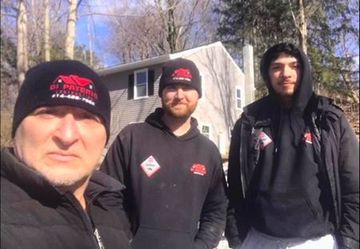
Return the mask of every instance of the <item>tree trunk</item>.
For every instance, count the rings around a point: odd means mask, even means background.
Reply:
[[[175,22],[174,9],[175,11],[175,1],[171,0],[168,0],[168,4],[167,15],[168,16],[167,27],[168,32],[167,35],[167,39],[170,49],[170,53],[177,51],[177,39],[178,31]]]
[[[50,42],[49,44],[50,36],[50,30],[49,11],[49,0],[44,0],[44,60],[46,61],[50,61]]]
[[[307,54],[307,23],[305,15],[304,1],[302,0],[298,0],[299,9],[300,15],[299,34],[300,47],[301,47],[305,54]]]
[[[69,59],[73,59],[74,57],[75,37],[76,31],[77,11],[77,0],[69,0],[69,13],[67,21],[66,39],[65,42],[65,58]]]
[[[28,67],[28,61],[27,40],[27,22],[26,9],[25,5],[24,0],[20,0],[19,3],[17,21],[17,65],[18,83],[19,87],[21,85],[25,77],[25,72],[27,71]]]
[[[93,40],[92,29],[90,29],[90,20],[91,22],[90,18],[88,18],[87,25],[87,29],[89,44],[89,62],[90,66],[93,66],[93,48],[92,44]],[[85,52],[86,54],[86,49]]]

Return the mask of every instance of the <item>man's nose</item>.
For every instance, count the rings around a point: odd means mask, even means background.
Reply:
[[[283,73],[282,71],[284,77],[288,77],[291,76],[291,72],[292,70],[289,66],[285,66],[283,69]]]
[[[177,87],[175,96],[180,99],[182,99],[184,96],[184,90],[182,88],[178,88]]]
[[[76,142],[79,138],[79,128],[77,124],[77,122],[75,118],[72,114],[66,114],[66,115],[60,118],[57,129],[56,128],[55,136],[63,145],[68,146]]]

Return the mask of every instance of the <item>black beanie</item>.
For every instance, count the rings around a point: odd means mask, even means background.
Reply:
[[[12,137],[14,137],[17,128],[24,118],[39,107],[48,106],[67,105],[82,108],[100,117],[105,127],[108,141],[110,132],[110,117],[111,109],[110,98],[108,90],[96,72],[80,62],[72,60],[61,60],[42,63],[32,68],[26,73],[24,81],[19,91],[14,110],[12,129]]]
[[[183,58],[179,58],[166,63],[163,67],[159,85],[159,91],[158,93],[160,97],[163,89],[169,85],[174,84],[184,84],[189,85],[195,89],[198,93],[200,98],[202,94],[201,87],[201,83],[199,71],[195,64],[191,61]]]

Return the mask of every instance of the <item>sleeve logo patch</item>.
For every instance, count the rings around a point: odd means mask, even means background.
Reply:
[[[304,141],[307,143],[312,144],[313,137],[311,133],[312,132],[306,132],[304,135]]]
[[[150,156],[144,161],[140,165],[142,169],[148,177],[150,177],[157,172],[160,168],[160,166],[153,156]]]
[[[260,144],[260,148],[263,149],[273,141],[271,139],[265,132],[261,131],[261,133],[259,135]]]
[[[193,164],[190,170],[191,170],[192,173],[198,175],[203,176],[207,174],[207,170],[205,165],[199,164]]]

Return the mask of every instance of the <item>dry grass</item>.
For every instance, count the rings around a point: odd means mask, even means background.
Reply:
[[[2,111],[1,114],[1,148],[3,147],[7,147],[11,145],[11,132],[12,118],[12,114],[9,112]]]

